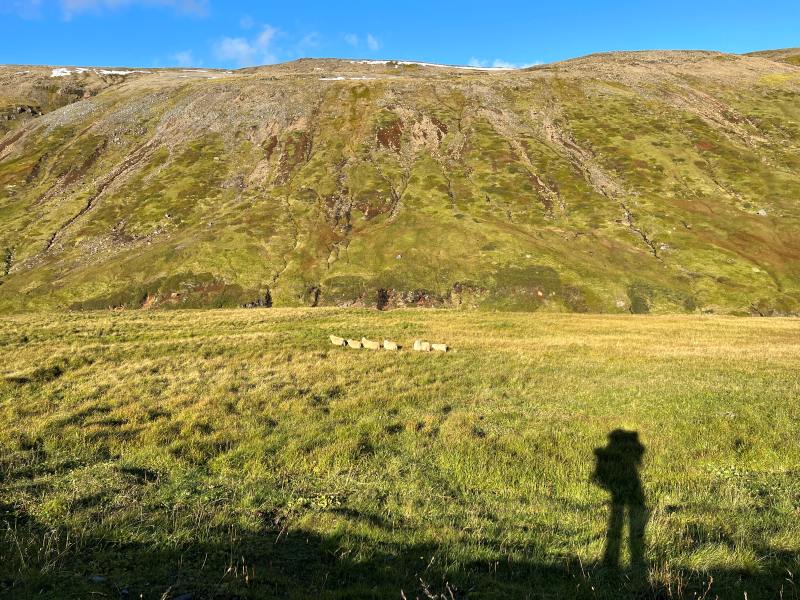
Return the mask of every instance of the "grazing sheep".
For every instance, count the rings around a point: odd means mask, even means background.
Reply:
[[[358,349],[362,348],[362,344],[363,343],[358,340],[351,339],[347,339],[347,346],[351,348],[355,348]]]
[[[448,348],[447,344],[440,344],[435,343],[431,344],[431,349],[435,351],[446,352],[447,352],[449,348]]]
[[[383,344],[383,348],[387,350],[397,351],[399,348],[398,344],[396,342],[392,342],[388,340],[384,340]]]
[[[416,340],[413,345],[413,349],[416,351],[427,352],[431,352],[431,345],[429,342],[418,340]]]
[[[346,344],[345,339],[342,338],[334,335],[330,335],[329,337],[332,344],[336,346],[345,346]]]
[[[374,350],[380,349],[380,343],[375,341],[372,341],[365,338],[362,338],[361,342],[363,347],[367,349]]]

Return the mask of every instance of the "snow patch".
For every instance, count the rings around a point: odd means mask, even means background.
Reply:
[[[350,64],[362,64],[385,65],[392,64],[396,66],[403,65],[413,65],[429,67],[467,70],[490,71],[509,71],[516,70],[516,67],[504,66],[495,66],[491,67],[462,65],[450,65],[412,61],[369,60],[350,60]]]
[[[51,77],[62,77],[74,74],[81,74],[89,72],[94,72],[95,74],[106,75],[116,75],[125,76],[136,73],[148,73],[148,71],[134,70],[120,70],[98,69],[91,69],[82,67],[78,67],[72,70],[68,68],[61,67],[52,69]]]
[[[374,80],[377,78],[371,77],[362,76],[356,77],[350,77],[339,76],[335,77],[328,77],[320,78],[320,81],[337,81],[352,80],[350,81],[359,80]]]
[[[94,72],[107,75],[120,75],[124,76],[135,73],[145,73],[145,71],[132,70],[128,71],[120,70],[105,70],[101,69]]]

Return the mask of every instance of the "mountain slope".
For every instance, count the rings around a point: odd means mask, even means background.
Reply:
[[[0,310],[221,305],[436,305],[533,310],[612,311],[707,311],[782,315],[800,312],[800,67],[768,58],[704,52],[640,52],[597,55],[525,70],[493,72],[390,62],[311,60],[237,71],[163,70],[0,68],[0,134],[0,245],[5,249],[0,290]]]
[[[796,66],[800,66],[800,48],[786,48],[788,49],[769,50],[750,53],[748,56],[759,57],[786,63],[791,64]]]

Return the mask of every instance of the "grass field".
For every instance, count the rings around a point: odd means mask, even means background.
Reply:
[[[0,317],[0,596],[12,598],[350,598],[354,597],[421,598],[798,598],[800,531],[800,320],[678,316],[600,316],[407,310],[390,312],[330,309],[267,309],[263,310],[65,313]],[[644,556],[603,562],[613,504],[609,491],[629,508],[646,536],[631,545]],[[399,353],[334,348],[327,334],[394,339],[408,347]],[[615,447],[609,433],[621,429],[636,433],[645,453],[639,466],[631,444]],[[454,350],[447,354],[420,354],[407,349],[416,338],[447,342]]]

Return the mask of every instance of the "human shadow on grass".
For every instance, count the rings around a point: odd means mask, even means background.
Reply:
[[[608,433],[608,443],[605,447],[595,449],[596,466],[592,478],[595,483],[610,493],[611,499],[605,548],[601,564],[607,569],[616,572],[621,569],[620,558],[625,517],[627,511],[628,536],[631,572],[642,577],[647,573],[645,535],[648,516],[648,512],[639,472],[645,450],[636,432],[617,429]]]

